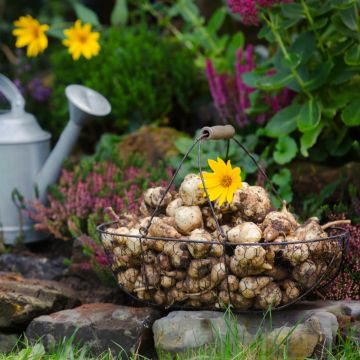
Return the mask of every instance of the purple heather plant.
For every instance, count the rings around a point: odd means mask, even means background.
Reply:
[[[349,232],[349,242],[344,261],[344,270],[325,290],[323,294],[328,300],[360,300],[360,224],[355,225],[347,225],[346,228]]]
[[[275,3],[288,3],[293,1],[291,0],[229,0],[228,3],[230,8],[233,13],[237,13],[241,15],[244,25],[253,25],[258,26],[259,22],[259,11],[263,8],[268,8],[272,7]]]
[[[215,69],[211,60],[208,59],[206,63],[206,73],[208,80],[209,87],[214,103],[216,109],[223,122],[226,123],[230,120],[234,119],[236,124],[241,128],[251,123],[246,110],[251,107],[250,100],[250,95],[256,90],[245,84],[243,80],[243,74],[254,70],[256,66],[254,48],[251,44],[244,49],[239,49],[236,54],[235,75],[230,75],[226,73],[218,74]],[[262,94],[261,102],[267,104],[269,108],[268,112],[263,112],[254,118],[256,123],[262,125],[274,114],[284,107],[288,106],[291,102],[293,98],[293,94],[289,89],[285,88],[280,92],[274,95],[270,95],[266,93]]]

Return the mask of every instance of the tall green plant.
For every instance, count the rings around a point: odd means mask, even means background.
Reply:
[[[245,83],[260,90],[275,91],[288,87],[295,92],[296,96],[292,104],[277,113],[258,134],[275,140],[274,160],[281,165],[288,162],[298,155],[322,161],[331,157],[336,158],[344,156],[360,158],[359,136],[360,132],[360,96],[358,91],[360,83],[360,24],[359,11],[360,2],[356,0],[330,0],[326,1],[316,0],[303,0],[295,2],[274,4],[270,7],[261,7],[257,1],[253,1],[259,21],[263,24],[258,36],[270,44],[270,56],[268,60],[243,77]],[[232,7],[240,12],[241,8],[236,8],[242,1],[232,0]]]

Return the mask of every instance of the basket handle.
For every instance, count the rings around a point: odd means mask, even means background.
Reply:
[[[200,137],[201,137],[206,140],[224,140],[233,138],[235,134],[235,130],[233,126],[231,125],[217,125],[219,126],[206,127],[202,128],[200,132]]]

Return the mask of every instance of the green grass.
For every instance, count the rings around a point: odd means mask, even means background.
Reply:
[[[191,350],[185,353],[174,355],[163,353],[159,354],[159,360],[251,360],[288,359],[286,345],[286,339],[281,343],[268,346],[259,328],[258,334],[252,341],[246,344],[238,340],[242,336],[238,332],[237,322],[231,313],[227,320],[227,331],[226,335],[222,337],[218,333],[214,343]],[[124,359],[125,357],[120,346],[118,354],[115,358],[110,351],[104,353],[97,357],[92,356],[88,347],[80,347],[74,343],[74,335],[69,339],[65,339],[56,345],[49,351],[45,351],[40,339],[35,344],[31,344],[26,338],[21,339],[12,351],[7,354],[0,354],[0,360],[89,360],[93,359],[106,360],[113,360]],[[350,335],[345,340],[338,336],[338,341],[331,353],[325,354],[327,359],[332,360],[360,360],[360,348]],[[127,358],[130,360],[150,360],[137,354],[133,354]]]

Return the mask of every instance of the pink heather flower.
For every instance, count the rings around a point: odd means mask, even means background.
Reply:
[[[209,89],[213,99],[214,106],[219,116],[224,123],[234,120],[237,125],[241,128],[251,123],[246,111],[250,106],[250,94],[256,90],[244,83],[242,74],[253,71],[256,67],[254,48],[251,44],[244,49],[239,49],[236,54],[235,75],[219,74],[216,71],[210,59],[206,60],[206,73],[208,81]],[[284,89],[276,94],[264,94],[261,101],[269,105],[269,111],[258,115],[253,120],[260,125],[264,124],[271,116],[291,103],[294,97],[294,93],[287,89]]]
[[[277,3],[288,3],[293,1],[291,0],[229,0],[228,3],[230,8],[233,13],[237,13],[241,15],[244,25],[253,25],[257,26],[259,22],[259,18],[258,14],[261,8],[269,8]]]

